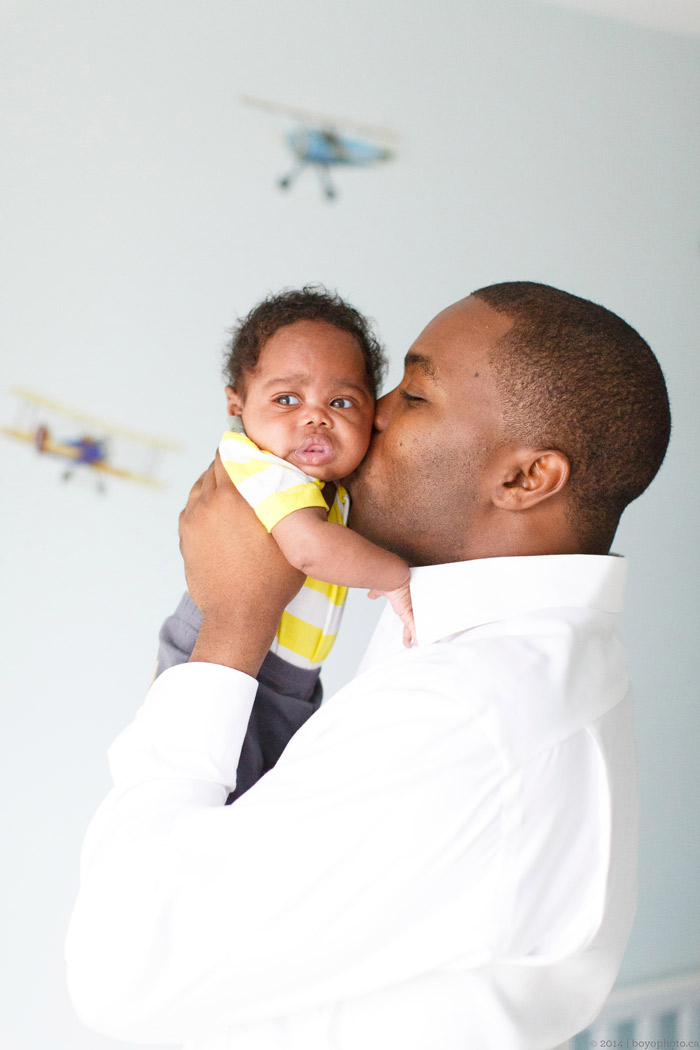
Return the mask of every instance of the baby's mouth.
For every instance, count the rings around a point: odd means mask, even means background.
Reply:
[[[335,457],[335,452],[330,440],[324,435],[316,435],[308,435],[295,451],[294,456],[300,462],[312,466],[322,465],[330,462]]]

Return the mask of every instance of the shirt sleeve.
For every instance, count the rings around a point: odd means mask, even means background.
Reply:
[[[398,984],[460,958],[484,959],[492,948],[497,909],[493,903],[494,861],[499,849],[498,797],[484,764],[483,738],[420,684],[365,681],[338,694],[295,737],[277,766],[231,807],[223,804],[235,782],[236,766],[255,689],[254,679],[215,665],[191,664],[169,671],[156,681],[134,723],[117,739],[109,754],[115,787],[94,818],[84,844],[80,889],[67,940],[68,983],[74,1003],[85,1023],[113,1037],[142,1042],[176,1042],[200,1037],[215,1024],[218,1030],[352,998]],[[464,828],[462,819],[475,811],[479,814],[479,835]],[[458,858],[469,851],[468,875]]]
[[[258,686],[238,765],[236,787],[229,797],[229,802],[241,796],[262,776],[275,765],[290,739],[318,708],[323,700],[319,669],[310,670],[292,665],[274,653],[268,653],[258,674]],[[156,672],[157,677],[171,667],[188,662],[197,638],[202,619],[200,611],[189,595],[185,592],[174,612],[165,620],[160,630]]]
[[[228,431],[221,440],[219,451],[222,462],[231,480],[269,532],[285,517],[296,510],[317,507],[329,510],[321,492],[322,482],[310,477],[293,465],[269,452],[260,449],[246,436]]]

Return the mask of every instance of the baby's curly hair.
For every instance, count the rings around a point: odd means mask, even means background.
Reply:
[[[368,384],[373,396],[377,397],[387,366],[385,352],[372,328],[372,323],[338,295],[321,285],[306,285],[301,289],[288,289],[268,297],[258,304],[231,329],[231,340],[226,346],[223,372],[226,384],[239,389],[244,383],[246,374],[255,370],[262,350],[267,341],[281,328],[301,320],[323,321],[349,333],[355,337],[364,358]]]

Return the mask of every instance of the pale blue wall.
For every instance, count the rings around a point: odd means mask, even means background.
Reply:
[[[217,357],[229,323],[270,288],[322,278],[376,317],[394,358],[393,377],[411,340],[436,311],[480,284],[519,277],[546,281],[603,302],[625,316],[650,340],[666,370],[675,413],[675,436],[666,466],[651,492],[629,511],[615,545],[633,560],[625,632],[638,694],[642,797],[641,903],[622,977],[626,981],[699,967],[698,751],[697,458],[700,109],[700,43],[532,3],[361,0],[345,5],[324,0],[202,0],[198,4],[167,0],[5,0],[0,10],[3,244],[2,421],[13,413],[6,387],[21,383],[127,425],[183,438],[187,450],[165,464],[170,488],[161,495],[114,483],[102,500],[88,487],[60,485],[55,467],[2,440],[0,463],[6,482],[2,576],[9,613],[4,628],[3,839],[3,941],[12,945],[0,1030],[2,1044],[19,1048],[111,1046],[80,1028],[65,1000],[61,958],[63,930],[74,891],[79,846],[87,819],[108,785],[103,752],[140,701],[151,670],[155,627],[181,589],[174,520],[191,482],[211,455],[223,420]],[[272,185],[287,163],[273,120],[237,105],[244,92],[392,126],[403,134],[400,160],[383,170],[342,176],[338,205],[325,204],[309,174],[287,198]],[[326,678],[332,687],[348,674],[373,609],[358,595]]]

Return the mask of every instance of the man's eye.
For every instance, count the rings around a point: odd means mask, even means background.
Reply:
[[[275,399],[278,404],[285,405],[295,405],[300,403],[299,398],[295,395],[289,394],[285,394],[279,396]]]
[[[412,404],[422,403],[426,400],[421,397],[413,395],[404,390],[400,390],[401,396],[407,403]]]
[[[351,399],[342,397],[336,397],[331,402],[331,407],[338,408],[353,408],[353,403]]]

